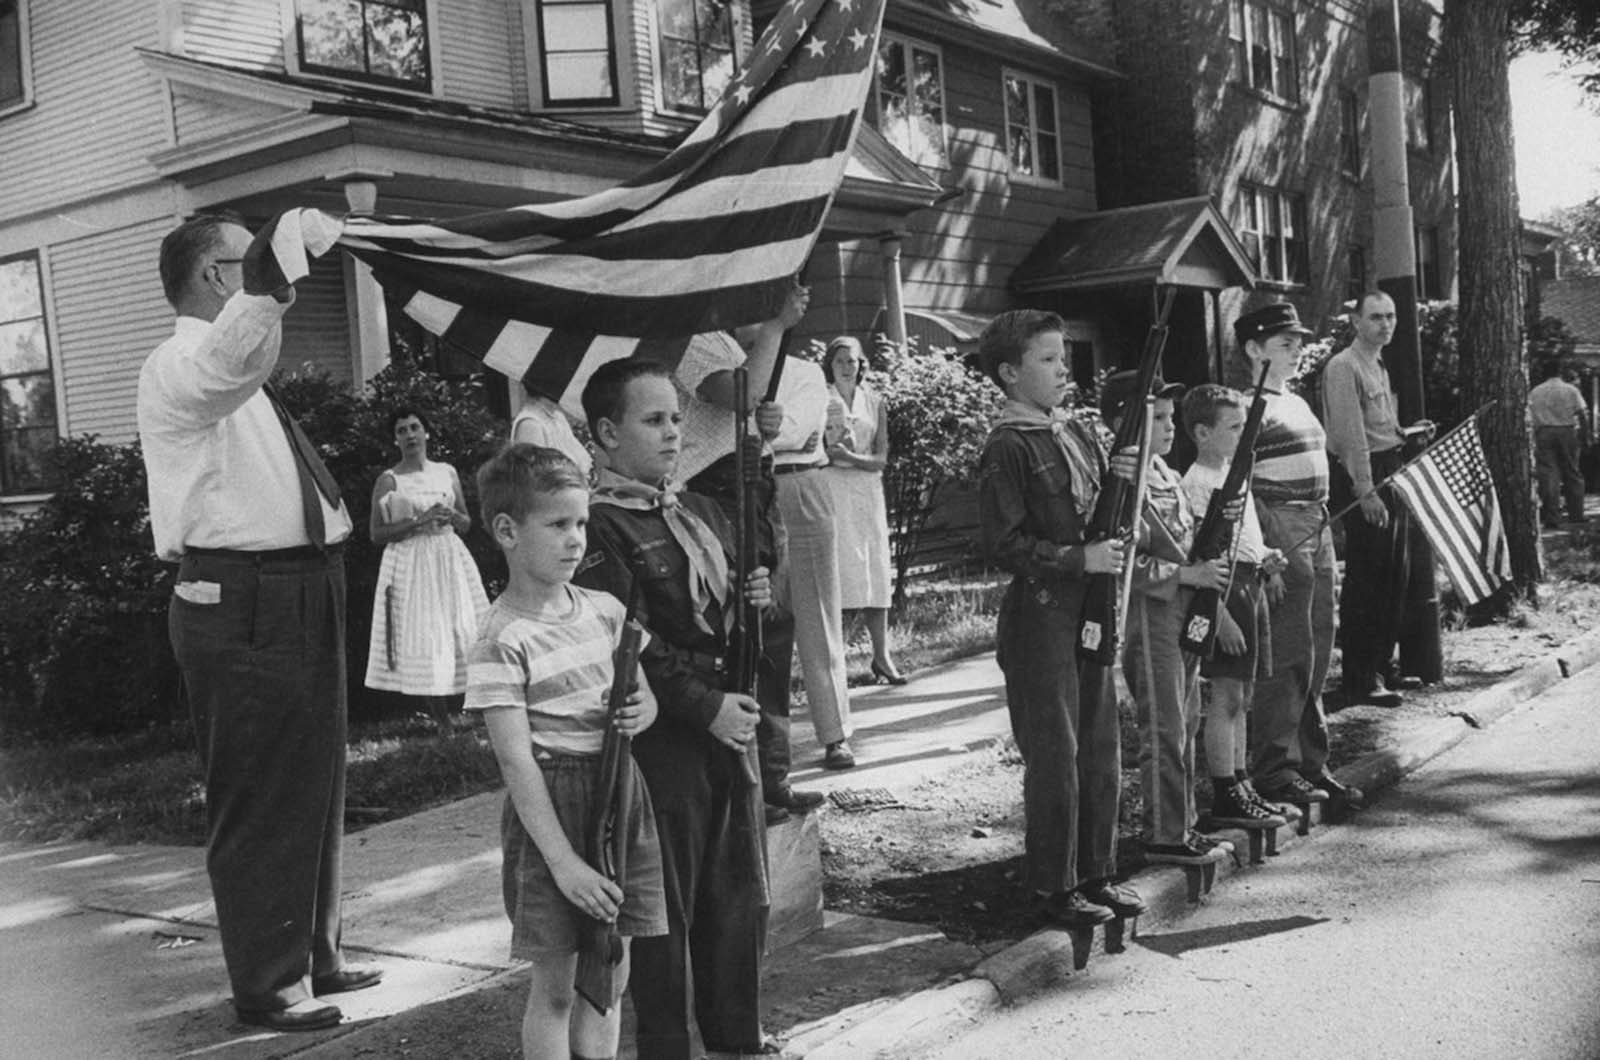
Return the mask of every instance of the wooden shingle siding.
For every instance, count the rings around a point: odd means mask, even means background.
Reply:
[[[31,3],[29,29],[35,106],[0,120],[0,162],[4,175],[0,219],[22,216],[153,179],[147,156],[166,144],[166,107],[158,85],[137,59],[134,46],[154,47],[159,42],[154,2],[103,3],[96,0],[53,0]]]
[[[98,233],[48,248],[55,317],[54,352],[59,359],[66,400],[66,420],[61,426],[63,434],[96,433],[106,442],[127,442],[136,435],[135,402],[138,372],[149,353],[172,333],[174,315],[162,294],[157,268],[160,241],[173,224],[168,217],[117,230]]]
[[[285,68],[284,49],[284,9],[282,0],[183,0],[179,40],[174,43],[182,54],[195,59],[252,69],[282,72]]]
[[[351,344],[341,253],[337,251],[311,260],[311,274],[296,284],[296,301],[284,317],[283,340],[279,364],[283,371],[297,371],[308,363],[342,381],[349,382],[353,377]]]

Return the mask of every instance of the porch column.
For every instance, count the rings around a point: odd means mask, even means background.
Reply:
[[[390,349],[386,307],[382,289],[375,279],[369,266],[348,253],[342,256],[348,315],[348,329],[353,349],[357,379],[360,384],[368,382],[390,362]],[[377,194],[376,181],[346,179],[342,186],[350,215],[366,215],[374,212]]]
[[[890,340],[902,349],[907,342],[900,263],[902,244],[901,234],[890,232],[879,236],[882,276],[882,285],[886,311],[886,323]]]

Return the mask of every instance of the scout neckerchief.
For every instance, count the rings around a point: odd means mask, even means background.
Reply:
[[[1082,431],[1071,429],[1071,417],[1064,409],[1056,408],[1047,413],[1034,406],[1009,398],[992,426],[996,429],[1005,427],[1020,431],[1049,430],[1068,463],[1075,509],[1080,517],[1087,520],[1091,516],[1106,467],[1103,454]]]
[[[1176,476],[1160,456],[1152,456],[1147,481],[1147,495],[1145,505],[1146,523],[1150,530],[1149,553],[1155,558],[1169,562],[1186,563],[1188,559],[1188,547],[1184,542],[1192,542],[1194,518]],[[1157,494],[1171,501],[1170,519],[1154,502]]]
[[[591,499],[633,511],[660,511],[673,538],[687,556],[691,574],[690,595],[696,625],[702,632],[717,635],[703,615],[710,601],[715,600],[726,617],[732,614],[726,603],[729,581],[729,568],[722,544],[710,527],[694,513],[683,506],[677,494],[682,488],[669,481],[663,489],[623,476],[602,467],[598,472],[598,482]]]

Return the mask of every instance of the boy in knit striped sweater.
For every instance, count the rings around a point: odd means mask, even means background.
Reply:
[[[1330,740],[1321,697],[1334,642],[1336,579],[1332,538],[1327,518],[1329,480],[1325,431],[1308,404],[1285,388],[1297,367],[1306,330],[1292,304],[1277,302],[1243,315],[1234,323],[1235,334],[1255,378],[1265,363],[1267,404],[1256,446],[1251,487],[1266,547],[1281,550],[1286,562],[1281,588],[1269,586],[1273,673],[1257,682],[1252,703],[1254,721],[1251,752],[1255,788],[1265,800],[1305,804],[1335,798],[1359,805],[1360,792],[1339,783],[1326,768]]]

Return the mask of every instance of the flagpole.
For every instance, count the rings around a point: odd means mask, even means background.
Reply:
[[[1495,404],[1493,400],[1482,404],[1442,437],[1437,439],[1373,486],[1374,492],[1388,484],[1391,480],[1428,454],[1435,447],[1440,445],[1474,421],[1483,412]],[[1333,514],[1324,518],[1315,530],[1300,539],[1287,549],[1283,550],[1286,555],[1292,553],[1308,542],[1315,538],[1361,504],[1363,498],[1356,498]]]

